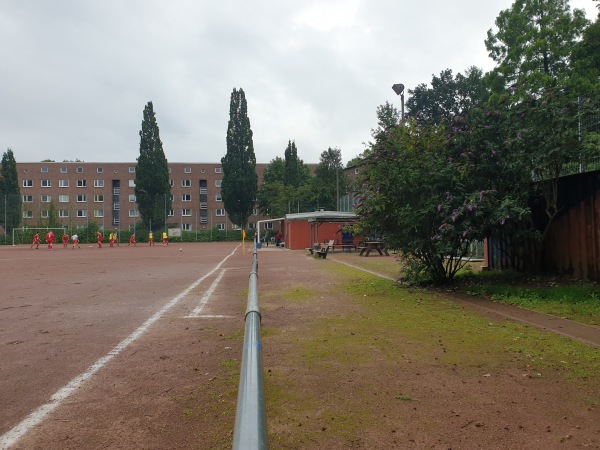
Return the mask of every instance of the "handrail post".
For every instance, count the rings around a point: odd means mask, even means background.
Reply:
[[[245,315],[245,330],[236,415],[232,450],[260,450],[268,448],[262,360],[262,344],[260,338],[260,327],[261,317],[258,305],[258,294],[257,289],[258,269],[257,250],[255,245],[253,256],[252,270],[249,277],[249,285],[247,307]]]

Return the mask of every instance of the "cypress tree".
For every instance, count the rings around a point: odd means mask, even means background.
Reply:
[[[0,172],[0,193],[2,196],[0,199],[0,222],[5,230],[5,233],[9,233],[20,224],[22,207],[18,178],[17,167],[13,152],[9,147],[2,157]]]
[[[221,160],[223,171],[223,176],[221,188],[221,192],[223,203],[231,221],[244,229],[248,218],[251,214],[256,198],[258,178],[256,172],[256,160],[253,147],[252,132],[247,114],[247,105],[244,92],[241,88],[237,91],[234,87],[230,101],[230,115],[227,133],[227,153]]]
[[[144,226],[150,229],[159,229],[165,227],[167,212],[172,208],[172,202],[170,196],[170,188],[168,163],[164,153],[152,102],[148,102],[144,109],[142,127],[140,133],[140,154],[137,160],[135,186],[135,194],[138,207]]]

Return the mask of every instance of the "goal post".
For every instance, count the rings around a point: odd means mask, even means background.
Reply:
[[[19,244],[25,243],[24,240],[28,240],[27,244],[31,242],[36,231],[37,232],[43,232],[44,234],[51,230],[55,232],[56,236],[60,231],[60,238],[66,231],[66,227],[21,227],[17,228],[13,228],[12,233],[12,245],[15,246],[15,234],[17,240]]]

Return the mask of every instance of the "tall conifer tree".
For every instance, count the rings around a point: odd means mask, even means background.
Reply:
[[[247,112],[247,105],[244,92],[241,88],[237,91],[234,87],[230,101],[230,116],[227,133],[227,153],[221,160],[223,172],[221,191],[223,203],[231,221],[244,229],[248,218],[251,214],[256,198],[258,178],[256,172],[256,160],[253,146],[252,133]]]
[[[168,163],[164,153],[152,102],[148,102],[144,109],[142,127],[140,133],[140,154],[137,160],[135,187],[136,200],[142,219],[143,224],[149,228],[156,230],[164,227],[167,213],[171,208],[170,188]]]
[[[17,169],[17,165],[12,151],[9,147],[2,157],[0,172],[0,222],[3,226],[6,234],[12,232],[12,229],[18,227],[21,220],[21,212],[22,208]]]

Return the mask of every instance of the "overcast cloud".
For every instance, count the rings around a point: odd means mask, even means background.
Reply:
[[[390,87],[402,82],[408,90],[449,68],[458,74],[474,64],[486,71],[495,66],[485,50],[484,40],[500,10],[509,8],[513,0],[423,0],[419,1],[385,0],[101,0],[20,0],[2,2],[0,9],[0,153],[11,147],[19,163],[44,160],[135,161],[139,153],[139,133],[145,103],[153,102],[166,156],[170,162],[218,162],[225,153],[230,96],[234,87],[245,90],[257,161],[266,163],[283,154],[289,140],[295,140],[300,157],[306,162],[318,162],[321,152],[332,146],[340,148],[345,162],[363,151],[377,122],[376,107],[388,101],[400,108],[399,100]],[[591,20],[597,15],[593,0],[572,0],[570,6],[585,9]]]

